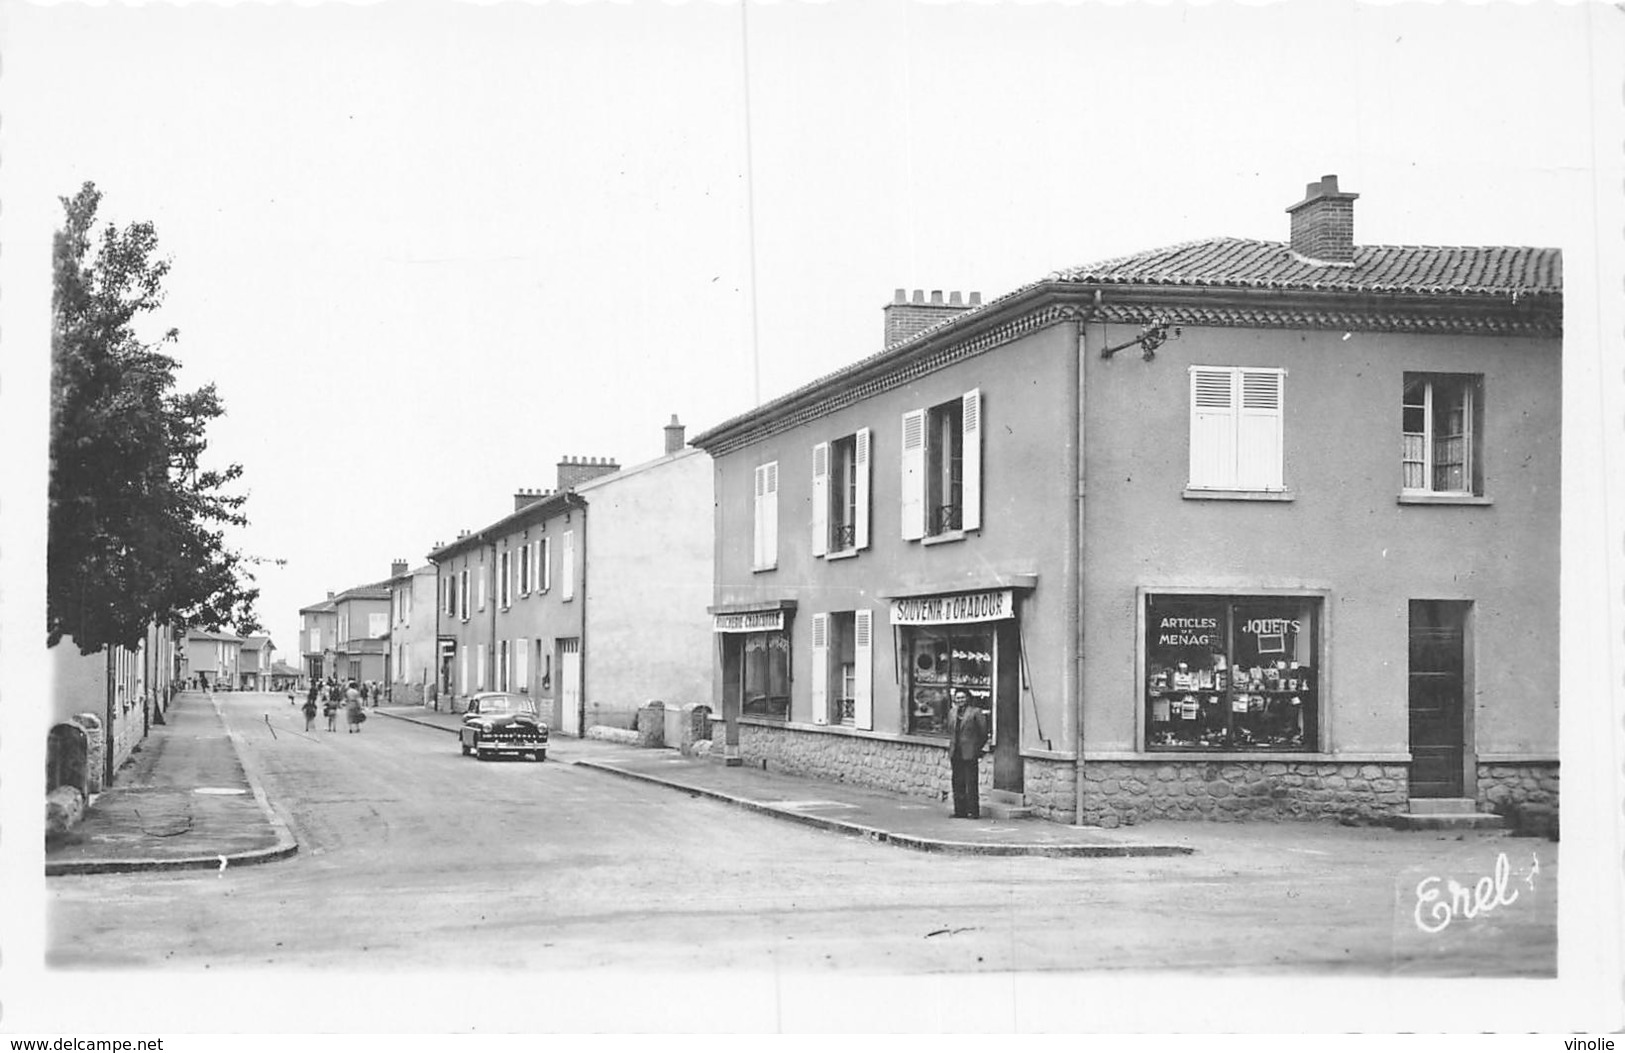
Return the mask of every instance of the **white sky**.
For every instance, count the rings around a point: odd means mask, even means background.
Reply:
[[[6,367],[1,382],[9,455],[22,467],[44,463],[49,235],[61,216],[55,199],[94,179],[108,220],[152,220],[173,266],[160,325],[179,327],[184,386],[217,383],[229,412],[210,432],[213,456],[245,464],[251,525],[238,544],[288,566],[262,572],[261,616],[284,656],[297,664],[297,609],[335,590],[386,577],[392,557],[420,564],[431,545],[507,513],[515,487],[550,487],[561,455],[610,455],[629,465],[658,456],[671,413],[696,433],[753,405],[774,396],[880,348],[881,308],[897,287],[1001,293],[1065,266],[1208,235],[1284,239],[1288,207],[1324,172],[1357,194],[1356,239],[1364,243],[1559,245],[1565,249],[1571,310],[1602,311],[1584,284],[1618,240],[1593,236],[1617,214],[1623,14],[1602,4],[1185,6],[878,2],[752,6],[689,4],[86,7],[10,5],[0,12]],[[10,544],[25,626],[37,623],[38,572],[15,561],[43,538],[43,476],[11,482]],[[1570,323],[1570,391],[1597,392],[1598,345]],[[1613,402],[1566,407],[1566,427],[1595,425]],[[1596,646],[1617,655],[1619,637],[1598,624]]]

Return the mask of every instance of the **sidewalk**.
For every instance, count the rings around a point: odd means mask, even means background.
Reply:
[[[259,863],[287,857],[297,851],[297,841],[269,805],[264,791],[244,769],[235,743],[211,697],[201,692],[183,692],[171,702],[163,725],[155,725],[129,763],[116,773],[116,782],[94,798],[81,821],[64,838],[46,845],[46,875],[83,874],[224,867]]]
[[[642,749],[586,739],[555,737],[549,747],[550,758],[728,803],[766,815],[821,829],[918,850],[967,854],[1107,857],[1186,855],[1194,848],[1152,834],[1065,825],[1034,818],[1013,820],[954,820],[948,805],[841,783],[824,782],[745,766],[729,767],[714,759],[685,757],[673,749]],[[461,724],[461,716],[413,707],[383,707],[373,712],[454,733]]]

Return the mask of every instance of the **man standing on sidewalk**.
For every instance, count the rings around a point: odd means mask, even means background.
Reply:
[[[952,695],[953,705],[948,724],[948,744],[951,765],[954,808],[953,818],[980,818],[979,801],[979,760],[988,739],[987,721],[979,707],[970,706],[968,692],[962,688],[955,688]]]

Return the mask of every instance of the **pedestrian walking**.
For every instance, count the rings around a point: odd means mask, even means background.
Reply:
[[[347,725],[347,732],[358,733],[366,717],[363,707],[363,697],[362,690],[352,681],[346,692],[345,698]]]
[[[948,746],[950,755],[954,818],[980,818],[979,799],[979,761],[989,737],[986,719],[980,708],[970,706],[968,692],[962,688],[954,688],[952,695],[953,705],[948,724]]]
[[[302,711],[305,717],[305,730],[308,732],[313,730],[318,707],[316,703],[314,693],[312,693],[307,699],[302,708]]]
[[[329,697],[324,701],[323,708],[323,712],[326,718],[327,725],[327,729],[330,733],[336,731],[336,722],[339,705],[336,699]]]

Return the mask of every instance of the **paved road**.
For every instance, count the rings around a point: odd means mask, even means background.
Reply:
[[[286,861],[227,871],[51,878],[47,957],[51,966],[326,969],[765,970],[832,974],[1180,970],[1212,975],[1270,973],[1549,976],[1555,971],[1557,845],[1542,840],[1422,834],[1295,824],[1173,826],[1199,849],[1194,856],[1145,859],[1067,859],[939,856],[844,838],[568,764],[572,753],[603,746],[558,740],[546,763],[464,759],[449,734],[399,721],[371,719],[360,734],[305,732],[283,695],[221,694],[222,711],[243,745],[244,759],[299,837],[301,853]],[[1470,888],[1508,858],[1502,904],[1427,934],[1416,925],[1416,888],[1428,876]]]

